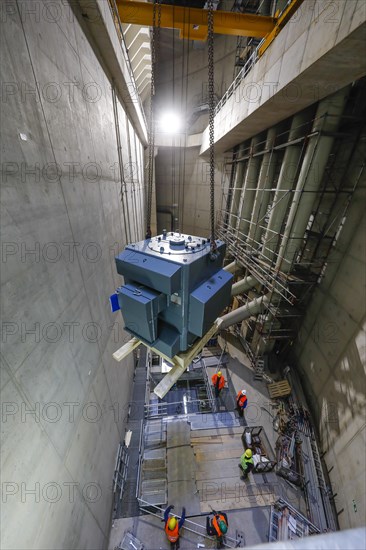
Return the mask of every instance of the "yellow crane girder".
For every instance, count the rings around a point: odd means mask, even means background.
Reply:
[[[213,13],[213,19],[214,33],[230,35],[263,38],[275,29],[276,19],[272,17],[215,10]],[[194,8],[161,4],[161,20],[160,24],[161,28],[175,28],[180,29],[180,37],[195,40],[206,40],[208,32],[207,19],[207,10]],[[121,22],[126,23],[144,26],[153,26],[153,15],[154,7],[153,3],[142,2],[134,0],[116,0],[118,10]]]

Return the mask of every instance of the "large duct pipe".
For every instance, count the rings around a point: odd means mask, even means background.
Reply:
[[[236,165],[236,169],[233,184],[232,196],[230,208],[229,221],[229,228],[234,228],[237,224],[237,215],[238,213],[244,177],[245,162],[238,162]],[[244,155],[245,148],[244,143],[242,143],[239,148],[238,154],[238,158]]]
[[[222,269],[224,270],[233,274],[234,274],[241,269],[241,267],[235,260],[229,264],[228,264]]]
[[[300,157],[301,157],[302,143],[295,143],[297,144],[287,146],[283,159],[269,219],[264,239],[263,248],[263,256],[272,262],[279,240],[279,236],[285,215],[289,205],[291,197],[291,190],[294,184],[296,176],[298,172]],[[307,112],[303,112],[298,114],[293,118],[288,140],[290,142],[296,140],[302,136],[304,132],[304,125],[308,116]]]
[[[267,190],[271,188],[275,170],[276,162],[276,154],[273,148],[276,135],[276,129],[275,127],[268,130],[265,148],[267,152],[263,156],[259,174],[257,191],[256,191],[248,235],[247,244],[257,249],[258,247],[263,230],[263,222],[267,209],[270,197],[270,193]]]
[[[324,173],[334,142],[334,133],[337,132],[350,88],[349,85],[323,100],[319,103],[312,131],[320,134],[310,138],[305,154],[287,221],[276,264],[276,268],[284,272],[289,272],[302,242],[312,209],[323,178]],[[288,246],[291,241],[292,246]]]
[[[231,294],[231,296],[235,296],[243,293],[249,290],[258,284],[258,281],[253,277],[249,275],[240,281],[232,285]]]
[[[257,315],[270,302],[270,298],[267,294],[255,299],[243,306],[232,311],[221,317],[216,320],[218,326],[218,330],[222,330],[227,328],[232,325],[239,323],[248,318]]]
[[[250,225],[250,220],[255,194],[254,185],[256,188],[260,161],[259,157],[250,156],[247,167],[245,178],[241,195],[236,228],[237,233],[242,240],[246,240],[246,236]],[[259,142],[259,136],[254,136],[251,141],[251,149],[250,154],[253,155]]]

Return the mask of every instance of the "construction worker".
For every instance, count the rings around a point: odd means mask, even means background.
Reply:
[[[206,517],[206,530],[208,535],[217,537],[218,547],[220,548],[223,543],[223,537],[226,533],[228,529],[228,521],[226,513],[222,512],[217,512],[213,510],[213,518],[210,520],[209,516]]]
[[[248,404],[248,400],[246,394],[246,389],[245,391],[244,389],[239,391],[236,397],[236,406],[238,413],[240,417],[243,417],[244,413],[244,409],[246,408]]]
[[[240,478],[242,479],[246,479],[250,471],[252,471],[254,467],[254,463],[252,455],[252,450],[248,448],[242,455],[240,459],[240,463],[239,466],[242,470],[244,475]]]
[[[223,388],[225,384],[225,379],[221,371],[219,371],[212,376],[212,383],[214,387],[215,393],[215,398],[219,398],[220,393]]]
[[[165,530],[167,537],[171,544],[171,550],[178,550],[179,546],[179,531],[183,525],[185,520],[185,515],[186,511],[184,506],[182,509],[182,514],[179,520],[174,516],[169,517],[170,511],[175,508],[172,504],[171,506],[167,507],[164,513]]]

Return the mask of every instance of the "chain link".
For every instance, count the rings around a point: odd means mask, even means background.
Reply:
[[[213,13],[213,0],[208,0],[207,4],[208,10],[208,88],[209,110],[209,152],[210,174],[210,210],[211,232],[211,252],[213,255],[216,251],[215,232],[215,200],[214,195],[215,173],[214,139],[214,124],[215,108],[214,85],[214,36]]]
[[[151,70],[151,86],[150,109],[150,114],[148,138],[149,143],[148,160],[147,212],[146,219],[146,238],[151,238],[151,224],[152,202],[152,197],[154,173],[154,162],[155,140],[155,80],[159,49],[159,43],[161,20],[161,0],[154,0],[153,7],[153,25],[151,45],[151,61],[152,65]]]

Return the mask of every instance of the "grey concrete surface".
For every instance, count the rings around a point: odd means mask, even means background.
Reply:
[[[207,110],[197,118],[191,119],[194,108],[203,103],[207,103],[207,49],[203,43],[200,48],[191,44],[189,53],[187,53],[187,44],[183,57],[182,42],[176,40],[174,67],[172,65],[172,51],[168,48],[162,53],[163,59],[159,72],[157,98],[157,117],[161,116],[166,110],[172,110],[182,118],[183,134],[169,138],[176,144],[186,140],[187,145],[180,150],[175,147],[159,147],[156,159],[156,186],[157,208],[166,206],[171,209],[174,204],[180,205],[172,209],[177,220],[175,228],[193,235],[208,236],[210,229],[209,204],[209,166],[207,159],[199,158],[200,142],[192,148],[185,134],[197,134],[203,131],[208,121],[208,114]],[[215,98],[221,97],[232,81],[236,47],[236,37],[222,36],[215,39]],[[218,154],[215,160],[216,165],[215,178],[216,212],[220,210],[223,188],[228,184],[231,167],[225,166],[225,157]],[[158,234],[165,227],[170,230],[170,216],[158,212]],[[157,142],[164,144],[163,134],[157,133]],[[162,44],[165,46],[164,36],[172,31],[163,30]],[[185,85],[188,78],[189,86]]]
[[[295,352],[295,364],[303,375],[304,384],[312,413],[316,419],[321,445],[334,493],[338,493],[334,502],[339,513],[338,518],[341,528],[358,527],[365,525],[366,504],[365,487],[366,466],[365,454],[366,381],[365,370],[366,359],[365,354],[366,329],[365,324],[365,222],[364,207],[366,195],[365,179],[363,178],[352,200],[343,229],[330,258],[329,268],[323,281],[316,291],[307,311]]]
[[[218,153],[226,151],[245,140],[276,124],[280,121],[342,88],[366,74],[366,63],[363,56],[356,56],[355,51],[364,49],[366,18],[366,7],[363,1],[354,1],[334,0],[331,15],[328,5],[320,0],[304,2],[281,31],[252,69],[240,83],[236,90],[215,117],[215,148]],[[207,127],[202,136],[201,154],[207,154],[209,146],[209,133]]]
[[[67,3],[53,4],[55,12],[44,2],[10,2],[1,4],[2,145],[1,217],[2,247],[1,310],[2,324],[1,400],[3,405],[1,466],[2,472],[1,545],[4,549],[34,548],[47,549],[104,548],[108,541],[112,503],[111,487],[117,444],[123,436],[134,366],[132,355],[121,364],[113,363],[112,354],[129,337],[123,332],[120,314],[111,314],[108,297],[121,282],[115,270],[114,257],[127,241],[120,195],[121,184],[117,167],[118,157],[111,88],[105,69],[82,26]],[[127,201],[133,240],[143,237],[143,148],[120,103],[119,121],[123,144],[122,154],[126,177],[124,197]]]

